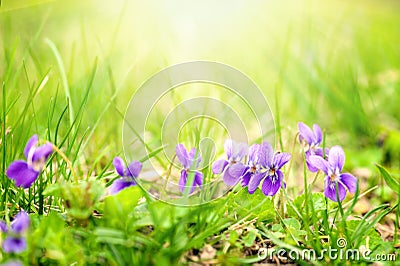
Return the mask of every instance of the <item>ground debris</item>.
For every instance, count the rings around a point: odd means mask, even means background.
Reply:
[[[393,241],[395,229],[395,226],[393,222],[385,221],[387,222],[383,224],[379,224],[379,222],[376,226],[376,229],[380,234],[383,240],[384,239],[386,241]],[[400,237],[400,232],[398,232],[398,236]]]
[[[201,259],[204,260],[208,260],[212,259],[216,256],[217,250],[215,248],[208,244],[206,244],[201,251],[200,256]]]

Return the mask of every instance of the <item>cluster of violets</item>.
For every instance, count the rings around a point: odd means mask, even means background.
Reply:
[[[354,193],[356,190],[357,184],[357,180],[351,173],[342,173],[345,160],[345,154],[343,150],[340,146],[334,146],[328,149],[328,148],[323,149],[321,146],[323,138],[321,128],[316,124],[313,125],[313,130],[303,123],[299,121],[298,125],[300,142],[303,144],[307,166],[311,172],[316,172],[320,169],[325,175],[325,188],[324,192],[325,196],[333,201],[343,200],[346,196],[346,186],[349,192]]]
[[[2,244],[2,248],[4,252],[9,253],[20,253],[24,251],[27,247],[27,242],[24,236],[24,233],[28,228],[30,224],[30,219],[28,214],[24,211],[20,211],[15,217],[15,218],[8,227],[5,222],[0,220],[0,228],[1,232],[6,234],[6,237]]]
[[[239,183],[244,187],[247,187],[249,193],[253,194],[262,182],[261,191],[267,196],[273,196],[278,192],[281,187],[285,188],[286,184],[284,180],[284,175],[281,169],[291,158],[291,154],[283,152],[274,152],[270,143],[266,142],[259,144],[254,144],[250,147],[245,143],[239,143],[229,139],[225,141],[224,148],[226,155],[226,159],[217,160],[213,163],[212,168],[213,173],[217,175],[222,175],[222,179],[227,186],[233,186]],[[354,193],[357,186],[357,179],[351,174],[342,172],[344,167],[345,155],[343,149],[339,146],[323,149],[322,144],[323,136],[321,128],[315,123],[312,129],[300,121],[298,125],[300,143],[302,144],[307,167],[310,172],[318,172],[320,169],[325,175],[325,188],[324,193],[326,197],[335,202],[344,200],[346,196],[347,191]],[[184,168],[181,173],[181,177],[179,184],[182,192],[187,185],[187,172],[191,169],[197,169],[192,164],[196,151],[193,147],[189,155],[181,143],[176,146],[176,153]],[[197,184],[201,189],[202,181],[202,174],[196,170],[194,181],[191,185],[191,193],[195,190]],[[200,161],[200,156],[196,164]],[[185,161],[189,160],[189,164]]]
[[[260,185],[263,193],[267,196],[274,196],[281,188],[286,186],[281,168],[291,159],[291,154],[283,152],[275,152],[269,143],[254,144],[250,147],[245,143],[239,143],[229,139],[225,141],[224,148],[226,155],[226,159],[216,160],[211,167],[214,174],[221,175],[226,186],[233,186],[240,183],[243,187],[247,187],[249,193],[253,194]],[[300,143],[302,144],[307,167],[312,172],[322,171],[325,175],[325,196],[333,201],[343,200],[346,196],[346,188],[351,193],[355,192],[357,185],[357,179],[349,173],[342,173],[345,159],[344,150],[339,146],[334,146],[330,148],[322,148],[323,135],[320,127],[314,124],[312,129],[300,121],[298,125]],[[54,145],[48,142],[38,147],[38,136],[34,135],[29,140],[24,150],[26,160],[17,160],[11,163],[6,171],[6,176],[15,181],[15,185],[24,188],[29,188],[37,179],[54,149]],[[178,183],[179,189],[183,193],[187,190],[192,194],[197,187],[202,188],[203,182],[203,173],[197,170],[201,161],[201,157],[198,151],[194,148],[187,150],[183,144],[177,144],[176,149],[176,155],[182,166]],[[18,253],[26,249],[26,241],[22,234],[29,227],[29,215],[22,210],[16,216],[9,228],[4,221],[0,221],[1,231],[7,235],[2,247],[4,251]],[[142,162],[134,161],[127,166],[121,157],[116,157],[112,162],[119,177],[110,185],[110,194],[115,194],[128,187],[137,185],[137,179],[142,168]]]
[[[272,147],[267,141],[260,144],[254,144],[249,147],[244,143],[238,143],[232,140],[226,140],[224,147],[227,159],[214,162],[212,169],[214,174],[221,174],[224,182],[229,186],[233,186],[240,182],[243,187],[247,187],[250,194],[254,193],[262,181],[261,191],[267,196],[274,196],[281,187],[286,187],[283,173],[280,169],[292,158],[289,153],[274,152]],[[325,173],[325,188],[324,192],[325,196],[333,201],[343,200],[346,196],[346,187],[351,194],[356,191],[357,182],[356,178],[349,173],[342,173],[345,159],[345,155],[343,149],[339,146],[335,146],[329,149],[321,147],[323,137],[321,128],[315,123],[312,131],[305,123],[298,122],[299,135],[299,139],[302,145],[306,161],[307,168],[312,172],[316,172],[320,170]]]
[[[224,147],[227,158],[228,159],[215,161],[212,168],[214,174],[222,174],[223,181],[229,186],[236,185],[240,180],[243,187],[247,186],[250,194],[253,194],[262,181],[262,191],[266,196],[274,196],[283,184],[285,187],[283,172],[282,174],[281,168],[290,160],[291,156],[289,153],[275,153],[272,147],[268,142],[264,142],[261,144],[254,144],[249,147],[244,143],[238,143],[229,139],[225,141]],[[247,162],[243,163],[244,158],[247,157]]]

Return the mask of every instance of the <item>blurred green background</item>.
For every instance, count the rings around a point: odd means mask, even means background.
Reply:
[[[56,136],[65,136],[73,126],[82,145],[69,145],[68,153],[77,153],[80,149],[81,158],[89,163],[103,165],[122,150],[121,134],[123,115],[129,100],[137,88],[154,73],[170,65],[193,60],[212,60],[231,65],[248,75],[264,92],[275,115],[279,117],[285,148],[289,149],[296,132],[298,121],[320,124],[329,136],[327,145],[337,144],[346,146],[353,165],[364,166],[379,161],[399,168],[400,132],[400,106],[400,1],[291,1],[236,1],[179,1],[42,1],[2,0],[0,11],[0,81],[3,85],[1,103],[6,105],[6,127],[1,127],[13,138],[13,142],[22,144],[35,131],[42,136],[49,135],[50,140],[57,142]],[[66,97],[70,93],[72,108],[68,107]],[[79,116],[79,123],[72,125],[75,116]],[[71,135],[72,141],[78,141]]]

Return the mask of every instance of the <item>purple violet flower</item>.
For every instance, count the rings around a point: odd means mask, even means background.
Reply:
[[[8,229],[7,225],[4,221],[0,220],[0,231],[5,232],[9,231],[8,230]]]
[[[260,164],[260,157],[259,152],[260,154],[261,145],[259,144],[254,144],[249,148],[248,161],[246,167],[246,169],[242,178],[242,186],[244,187],[248,185],[250,180],[254,175],[259,173],[261,165]]]
[[[187,184],[190,173],[194,173],[193,183],[188,185],[192,188],[190,188],[190,194],[193,193],[197,184],[201,189],[203,182],[203,175],[200,171],[196,171],[201,161],[201,157],[198,153],[197,158],[195,158],[196,154],[196,148],[192,148],[189,153],[187,151],[183,144],[178,144],[176,147],[176,154],[183,167],[181,171],[181,176],[179,180],[179,187],[181,192],[183,193],[188,184]]]
[[[111,194],[115,194],[124,189],[128,187],[136,185],[136,179],[138,176],[142,168],[142,163],[141,163],[137,161],[132,161],[127,168],[123,160],[119,157],[115,157],[113,161],[113,164],[116,170],[116,171],[121,178],[117,179],[113,183],[110,187],[110,192]]]
[[[46,164],[48,158],[53,151],[53,145],[49,142],[41,146],[37,146],[38,142],[38,136],[34,134],[29,140],[24,150],[24,154],[27,160],[28,161],[18,160],[11,163],[6,172],[6,175],[11,179],[15,180],[15,185],[20,187],[29,188],[34,182],[38,177],[40,173]]]
[[[261,168],[258,173],[252,176],[248,184],[248,190],[250,194],[253,194],[263,179],[264,179],[262,186],[262,192],[267,196],[271,196],[275,195],[282,185],[284,176],[280,169],[290,160],[291,156],[289,153],[276,153],[275,155],[272,146],[267,142],[263,142],[260,147],[258,153],[259,161]]]
[[[214,162],[212,166],[212,170],[214,174],[223,174],[223,180],[227,186],[232,186],[236,184],[240,179],[243,175],[247,168],[241,161],[248,153],[248,147],[246,143],[238,143],[230,139],[225,141],[224,148],[225,152],[227,156],[227,160],[218,160]]]
[[[2,244],[2,248],[4,252],[9,253],[20,253],[27,249],[27,243],[25,238],[24,238],[23,234],[30,225],[30,221],[29,216],[25,211],[22,211],[17,214],[10,227],[7,227],[4,221],[0,221],[0,228],[3,233],[6,233],[6,238]]]
[[[323,158],[324,154],[323,150],[320,146],[322,142],[322,131],[318,124],[314,124],[313,127],[313,132],[307,125],[303,124],[305,123],[299,122],[298,127],[300,135],[299,136],[300,142],[304,144],[305,148],[306,163],[308,168],[311,172],[317,172],[318,168],[312,165],[312,164],[309,159],[310,155],[315,155],[319,156]],[[325,155],[329,154],[329,149],[325,148]]]
[[[10,260],[6,262],[2,264],[0,265],[2,266],[23,266],[22,262],[18,260]]]
[[[346,191],[345,186],[351,193],[355,192],[357,185],[357,180],[354,176],[349,173],[342,173],[343,168],[345,160],[345,155],[343,149],[339,146],[334,146],[329,150],[328,160],[324,160],[322,157],[314,155],[310,155],[310,162],[316,167],[321,170],[326,174],[325,183],[325,196],[333,201],[337,202],[336,184],[338,188],[338,194],[340,202],[346,197]]]

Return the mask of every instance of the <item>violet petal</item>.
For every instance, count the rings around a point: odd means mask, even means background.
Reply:
[[[266,173],[259,173],[254,175],[253,175],[249,182],[248,186],[248,190],[250,194],[253,194],[259,185],[261,181],[266,175]]]
[[[236,144],[233,148],[233,152],[232,156],[234,160],[239,161],[241,161],[248,153],[248,145],[245,143],[236,143]]]
[[[15,185],[20,187],[29,188],[37,178],[39,174],[39,172],[33,171],[35,170],[29,168],[27,163],[24,161],[18,160],[11,163],[6,172],[6,175],[11,179],[15,180]]]
[[[306,162],[307,168],[310,170],[308,171],[314,172],[312,173],[318,172],[319,169],[318,168],[313,166],[314,165],[310,162],[309,158],[306,158]],[[308,155],[307,157],[309,157]]]
[[[300,132],[300,137],[304,139],[310,146],[313,142],[314,138],[314,134],[313,132],[308,126],[301,122],[298,123],[299,134]]]
[[[22,233],[24,231],[28,228],[30,224],[30,220],[29,215],[24,211],[20,211],[16,216],[14,220],[11,224],[11,226],[12,230],[18,233]]]
[[[113,195],[126,188],[132,186],[136,185],[136,182],[132,181],[128,181],[122,178],[118,178],[120,179],[116,179],[110,187],[110,194]]]
[[[185,170],[182,170],[181,173],[181,177],[179,181],[179,186],[182,193],[184,193],[185,189],[189,186],[190,186],[190,189],[189,194],[193,193],[196,187],[196,181],[197,183],[196,175],[199,174],[201,175],[197,177],[200,178],[202,183],[202,173],[201,173],[197,171],[194,173],[193,172],[189,173]],[[188,184],[190,174],[191,175],[192,175],[194,174],[193,179],[191,184]],[[190,178],[192,178],[191,176]]]
[[[325,193],[324,191],[325,196],[335,202],[337,202],[336,188],[336,184],[332,187],[331,188],[330,183],[327,176],[327,180],[325,183]],[[339,182],[337,185],[338,185],[339,191],[339,200],[341,201],[345,198],[346,194],[346,190],[344,186]]]
[[[281,186],[281,181],[283,177],[283,174],[279,171],[277,171],[277,174],[280,175],[276,181],[274,182],[273,183],[271,177],[267,176],[264,180],[263,184],[262,185],[262,192],[267,196],[274,196],[277,192]],[[279,174],[280,173],[282,174]]]
[[[4,241],[2,246],[5,253],[20,253],[27,249],[27,245],[26,240],[23,238],[7,237]]]
[[[186,170],[182,170],[181,173],[181,175],[178,183],[180,191],[183,193],[185,189],[187,181],[187,172]]]
[[[272,164],[274,156],[274,152],[272,146],[267,142],[263,142],[259,150],[259,163],[265,168],[269,168]]]
[[[196,185],[196,184],[201,188],[203,184],[203,173],[198,171],[196,171],[195,176],[195,180],[194,185]]]
[[[243,175],[241,183],[242,187],[244,187],[248,185],[251,178],[253,174],[249,171],[248,171]]]
[[[138,161],[134,161],[130,164],[129,163],[127,174],[127,176],[139,177],[138,176],[142,168],[142,163],[141,163]]]
[[[313,125],[313,129],[315,137],[315,144],[320,144],[322,142],[322,138],[323,136],[321,128],[320,129],[319,125],[315,124]]]
[[[10,260],[6,262],[1,264],[1,266],[23,266],[22,262],[21,262],[18,260]]]
[[[239,178],[243,175],[247,167],[243,163],[239,162],[236,163],[227,168],[227,171],[229,171],[229,174],[234,177]]]
[[[42,160],[46,161],[53,151],[53,146],[51,143],[47,143],[45,144],[40,146],[36,148],[34,152],[32,157],[32,161],[34,162]]]
[[[194,168],[198,168],[199,165],[201,161],[201,157],[199,153],[196,154],[197,151],[196,148],[192,148],[189,153],[188,156],[187,162],[190,169]],[[196,163],[193,165],[194,161]]]
[[[184,168],[189,169],[190,167],[190,163],[188,161],[188,156],[187,151],[183,144],[178,144],[176,147],[176,154],[179,160],[183,166]]]
[[[329,170],[328,162],[323,159],[322,157],[314,155],[311,155],[309,158],[309,162],[312,166],[317,168],[324,172],[324,173],[328,175],[328,168]]]
[[[324,156],[323,149],[321,148],[315,148],[314,150],[310,150],[306,152],[311,155],[316,155],[321,157],[324,158]]]
[[[356,191],[357,185],[357,180],[352,174],[348,173],[344,173],[340,175],[341,182],[348,188],[349,192],[354,193]]]
[[[32,148],[36,146],[38,142],[38,134],[37,136],[36,134],[32,136],[28,141],[24,150],[24,154],[27,159],[29,155],[29,152]]]
[[[228,164],[228,161],[224,160],[218,160],[214,162],[212,166],[212,170],[214,174],[221,174],[225,169]]]
[[[8,232],[8,228],[7,224],[3,221],[0,220],[0,230],[4,233]]]
[[[227,139],[224,144],[224,150],[227,156],[228,160],[230,160],[232,156],[233,144],[235,143],[233,143],[234,141],[230,139]]]
[[[249,149],[249,162],[253,162],[253,164],[258,164],[259,162],[260,155],[260,151],[261,145],[257,144],[253,144]]]
[[[287,153],[277,153],[274,157],[273,162],[274,166],[278,168],[276,169],[279,169],[288,162],[291,158],[291,154]]]
[[[125,162],[121,159],[123,158],[117,157],[115,157],[113,161],[113,164],[119,176],[124,177],[126,173],[125,173],[126,171],[125,166]]]
[[[225,170],[223,174],[223,179],[224,183],[228,186],[232,186],[238,183],[245,167],[242,163],[239,162],[232,165],[229,165]]]
[[[333,169],[334,169],[338,168],[340,172],[343,168],[343,167],[345,159],[345,155],[343,149],[339,146],[335,146],[331,148],[330,149],[328,159],[329,163]]]

